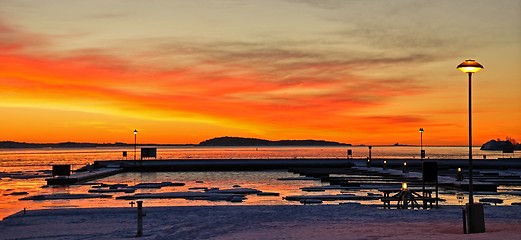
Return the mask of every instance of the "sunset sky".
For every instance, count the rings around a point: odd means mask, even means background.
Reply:
[[[185,1],[139,0],[1,0],[0,5],[0,140],[35,142],[134,142],[133,129],[139,130],[138,143],[195,143],[218,136],[237,136],[270,139],[320,139],[356,144],[419,144],[419,127],[425,128],[423,137],[425,145],[464,145],[468,143],[468,77],[455,67],[465,59],[474,58],[486,68],[473,76],[473,96],[474,144],[479,145],[491,139],[510,137],[521,140],[521,0],[364,1],[360,0],[189,0]]]

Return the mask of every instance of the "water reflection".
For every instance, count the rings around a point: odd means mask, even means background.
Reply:
[[[348,193],[360,196],[366,196],[370,194],[380,194],[377,190],[368,189],[360,190],[329,190],[325,192],[303,192],[300,188],[327,185],[318,181],[278,181],[277,178],[296,177],[293,173],[278,171],[266,171],[264,172],[165,172],[123,173],[96,181],[110,184],[121,183],[132,185],[147,182],[185,182],[186,186],[176,187],[167,187],[160,189],[138,189],[135,193],[149,193],[183,191],[194,191],[189,188],[215,187],[223,189],[231,188],[235,185],[247,188],[253,188],[268,192],[278,192],[281,196],[265,196],[249,195],[242,205],[301,204],[283,200],[283,197],[293,195],[311,195]],[[113,197],[109,199],[84,199],[41,201],[18,201],[20,197],[44,194],[58,194],[62,193],[81,194],[87,193],[95,183],[91,182],[84,185],[78,185],[62,187],[43,187],[46,183],[44,178],[17,179],[0,175],[0,194],[3,198],[0,202],[0,218],[25,209],[59,208],[82,207],[130,207],[128,200],[116,200],[115,197],[124,195],[126,193],[112,193]],[[237,148],[159,147],[158,156],[164,159],[171,158],[189,159],[212,158],[228,158],[233,159],[252,158],[347,158],[347,149],[352,149],[353,157],[366,157],[368,147],[292,148]],[[64,149],[58,150],[50,149],[0,150],[0,173],[20,171],[24,174],[31,171],[49,170],[53,164],[72,164],[74,169],[97,160],[123,159],[121,152],[130,150],[125,148],[98,149]],[[372,154],[375,159],[383,157],[390,158],[419,158],[419,151],[417,147],[373,147]],[[178,199],[145,199],[147,206],[227,205],[237,203]],[[427,157],[434,158],[467,158],[467,147],[426,147]],[[440,197],[447,200],[443,204],[464,204],[466,193],[453,192],[441,192]],[[477,159],[486,153],[488,160],[505,156],[499,152],[485,152],[476,148],[474,151]],[[519,197],[508,195],[500,195],[506,205],[519,201]],[[361,202],[365,204],[382,204],[377,200]],[[519,191],[519,189],[503,187],[504,191]],[[475,198],[490,197],[492,196],[478,193]],[[28,192],[24,195],[17,195],[13,193]],[[323,203],[339,204],[339,201]]]

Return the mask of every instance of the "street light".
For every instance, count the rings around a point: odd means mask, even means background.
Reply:
[[[419,129],[420,134],[420,138],[421,142],[420,140],[421,152],[421,158],[422,160],[425,156],[423,148],[422,133],[423,135],[424,129],[422,128]]]
[[[134,144],[134,168],[136,165],[136,157],[137,153],[136,155],[137,145],[137,135],[138,131],[135,129],[133,133],[134,133],[134,141],[135,139]]]
[[[471,88],[472,84],[471,82],[472,78],[472,74],[477,72],[484,68],[483,66],[474,60],[468,59],[463,62],[456,67],[463,72],[468,74],[468,93],[469,101],[468,99],[469,107],[468,105],[469,111],[468,110],[469,118],[468,116],[469,122],[469,204],[474,204],[473,197],[473,190],[472,186],[473,184],[472,161],[472,97]]]
[[[456,67],[463,72],[468,74],[468,104],[469,137],[469,187],[468,185],[469,193],[468,213],[469,217],[468,224],[469,228],[468,231],[469,233],[478,232],[485,232],[483,213],[483,209],[481,204],[477,209],[474,205],[473,192],[473,178],[472,155],[472,95],[471,91],[472,81],[472,74],[477,72],[484,68],[483,66],[474,60],[468,59],[463,62]],[[474,220],[482,220],[483,222],[477,221],[471,222]],[[482,216],[476,216],[480,214],[477,212],[480,212]],[[480,219],[473,219],[475,218],[482,218]]]

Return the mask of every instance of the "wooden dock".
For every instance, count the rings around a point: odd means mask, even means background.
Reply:
[[[91,180],[97,179],[113,175],[120,173],[124,171],[124,169],[119,167],[113,168],[103,168],[95,169],[90,171],[78,172],[75,173],[70,176],[57,176],[50,178],[46,179],[48,185],[65,185],[76,184],[84,182]]]
[[[347,168],[338,168],[334,169],[324,168],[301,168],[289,169],[293,172],[305,177],[316,178],[323,182],[329,182],[331,186],[316,187],[311,189],[313,191],[322,191],[330,189],[343,189],[372,188],[380,186],[397,185],[399,186],[401,182],[406,182],[412,186],[421,186],[423,177],[421,171],[422,161],[418,159],[373,159],[368,163],[367,159],[357,159],[352,161],[354,166]],[[475,160],[473,164],[474,168],[473,174],[474,178],[473,187],[474,191],[492,192],[496,192],[499,185],[513,185],[518,186],[521,182],[521,159],[488,159],[486,160]],[[461,159],[442,159],[440,160],[423,160],[426,161],[436,161],[438,164],[438,183],[440,187],[456,189],[467,191],[469,187],[467,166],[469,160]],[[457,168],[462,168],[465,176],[461,182],[456,179],[456,172]],[[408,173],[402,170],[404,162],[407,162]],[[387,168],[384,168],[384,160],[386,161]]]
[[[231,160],[227,159],[205,159],[195,160],[176,159],[172,160],[140,160],[136,161],[130,160],[106,160],[96,161],[83,171],[76,172],[70,176],[63,176],[48,178],[46,180],[48,185],[57,185],[76,184],[117,174],[123,172],[172,171],[242,171],[279,170],[285,170],[296,167],[316,168],[323,167],[351,167],[352,163],[346,159],[235,159]]]
[[[134,161],[130,160],[108,161],[95,161],[92,167],[99,168],[103,168],[107,166],[119,166],[125,169],[125,171],[247,171],[270,170],[294,168],[318,168],[322,167],[341,168],[348,168],[354,165],[349,159],[187,159],[174,159],[172,160],[142,160]]]
[[[382,171],[384,159],[371,159],[371,167],[366,167],[367,159],[334,159],[330,158],[324,159],[310,159],[296,158],[294,159],[182,159],[160,160],[104,160],[96,161],[90,166],[69,176],[54,177],[46,179],[48,185],[69,184],[76,184],[113,175],[122,172],[163,171],[251,171],[274,170],[289,170],[294,172],[303,171],[307,177],[319,178],[323,181],[335,181],[346,185],[359,183],[363,185],[363,180],[347,179],[350,175],[345,175],[346,179],[338,179],[330,178],[330,174],[375,175],[383,176],[384,181],[400,181],[407,179],[418,182],[422,177],[414,174],[413,171],[419,172],[422,163],[422,159],[385,159],[389,170]],[[498,159],[474,160],[475,177],[477,181],[473,185],[478,187],[483,181],[483,189],[494,189],[502,183],[515,182],[521,181],[518,173],[506,174],[498,172],[507,169],[521,171],[521,159]],[[463,159],[440,159],[427,161],[437,161],[440,175],[451,176],[458,167],[465,169],[468,161]],[[398,174],[403,162],[407,162],[407,166],[411,169],[411,173],[406,175]],[[458,188],[465,189],[467,184],[463,181],[452,185]],[[440,185],[445,181],[440,180]],[[485,179],[491,179],[488,183]],[[478,173],[483,170],[483,174]],[[452,179],[447,181],[454,182]]]

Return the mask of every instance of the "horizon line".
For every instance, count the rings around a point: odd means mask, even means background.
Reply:
[[[138,143],[114,142],[113,143],[107,142],[100,143],[96,142],[76,142],[72,141],[54,142],[22,142],[10,140],[0,140],[0,143],[4,143],[9,142],[14,143],[36,145],[47,145],[72,144],[81,144],[104,145],[126,145],[131,146],[135,145],[140,146],[154,145],[161,146],[191,146],[214,147],[233,147],[235,146],[214,145],[216,146],[203,146],[198,143]],[[421,147],[420,145],[414,144],[404,144],[394,145],[397,143],[391,144],[361,144],[345,143],[333,141],[328,142],[338,143],[347,147],[370,147],[368,146],[377,147]],[[431,144],[429,145],[423,144],[423,147],[468,147],[468,145],[445,145]],[[272,147],[274,146],[252,145],[236,145],[235,147]],[[304,141],[306,140],[295,139],[287,139],[283,140],[274,140],[273,142],[290,140],[288,141]],[[316,147],[341,147],[342,146],[337,146],[325,145],[321,146],[317,144]],[[481,147],[484,143],[480,145],[474,145],[471,147]],[[320,141],[322,140],[305,139],[307,140]],[[307,147],[315,147],[315,146],[304,146]],[[286,146],[289,147],[294,147],[292,146]]]

